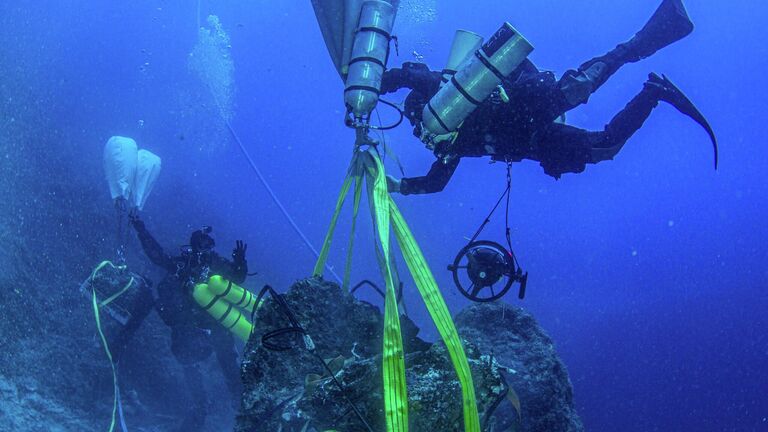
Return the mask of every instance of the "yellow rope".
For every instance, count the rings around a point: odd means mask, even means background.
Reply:
[[[101,325],[100,314],[99,308],[100,308],[95,289],[91,286],[92,296],[92,307],[94,314],[97,329],[105,352],[109,360],[113,377],[113,390],[114,392],[113,405],[109,432],[113,432],[116,423],[116,419],[118,404],[118,392],[119,392],[117,371],[114,363],[113,358]],[[118,269],[124,269],[126,266],[116,266],[109,261],[104,261],[95,268],[90,277],[91,283],[99,271],[108,265]],[[119,294],[121,294],[133,283],[133,277],[129,283]],[[117,294],[113,299],[119,297]]]

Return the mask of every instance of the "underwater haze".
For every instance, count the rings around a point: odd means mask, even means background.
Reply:
[[[77,288],[100,261],[114,258],[117,245],[115,212],[104,176],[103,149],[110,136],[127,136],[162,158],[162,172],[140,216],[160,243],[175,252],[199,226],[212,225],[218,252],[228,258],[236,240],[246,241],[250,276],[245,286],[257,292],[266,283],[280,291],[311,275],[316,259],[267,192],[227,127],[229,122],[278,199],[316,249],[321,247],[353,150],[354,132],[344,126],[343,84],[329,57],[309,0],[142,0],[128,1],[21,0],[0,2],[0,430],[108,430],[113,396],[110,366],[100,346],[89,301]],[[719,169],[713,171],[711,143],[702,128],[663,102],[615,158],[554,181],[533,161],[513,164],[510,217],[513,250],[529,277],[524,301],[509,293],[503,301],[530,311],[553,340],[573,383],[575,405],[587,431],[768,431],[768,149],[766,24],[768,4],[758,0],[727,2],[687,0],[686,7],[696,27],[690,36],[639,62],[622,67],[586,104],[568,113],[568,124],[599,131],[642,87],[649,72],[664,73],[694,101],[715,129],[720,147]],[[506,20],[536,47],[529,58],[539,67],[560,74],[632,37],[654,11],[659,1],[582,1],[402,0],[395,28],[400,47],[390,55],[389,68],[414,60],[442,70],[456,28],[490,36]],[[452,313],[468,306],[446,268],[484,219],[505,188],[505,165],[474,157],[464,160],[443,193],[394,197],[422,249]],[[184,415],[185,399],[164,326],[153,311],[136,336],[144,346],[131,345],[121,365],[126,421],[142,431],[161,431]],[[407,176],[423,175],[435,159],[405,123],[383,136]],[[350,279],[381,281],[366,205],[362,208]],[[404,303],[427,340],[439,338],[413,282],[404,276]],[[126,245],[128,265],[158,281],[164,274],[149,262],[132,232]],[[343,275],[349,219],[345,212],[328,262]],[[503,208],[483,232],[483,238],[504,243]],[[233,430],[233,412],[222,411],[207,423],[210,430]],[[381,104],[378,111],[384,124],[398,119],[395,111]],[[208,387],[225,391],[219,371],[206,378]],[[359,296],[378,306],[383,301],[370,291]],[[399,168],[390,155],[386,170],[400,177]],[[400,104],[408,93],[401,91],[385,98]]]

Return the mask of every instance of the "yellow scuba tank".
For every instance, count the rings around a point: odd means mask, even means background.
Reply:
[[[423,141],[429,143],[437,136],[451,133],[457,130],[461,124],[496,88],[499,84],[523,62],[533,49],[532,45],[507,22],[500,28],[464,65],[431,99],[424,108],[422,113]]]
[[[242,340],[247,342],[254,327],[241,311],[252,313],[256,303],[256,298],[251,292],[217,275],[213,275],[207,283],[196,284],[193,290],[193,296],[196,302],[223,326]]]

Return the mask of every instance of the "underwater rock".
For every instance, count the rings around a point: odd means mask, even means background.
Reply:
[[[284,351],[271,351],[263,346],[261,337],[271,331],[289,326],[290,322],[271,297],[266,297],[264,304],[260,307],[254,322],[254,333],[246,346],[242,368],[242,373],[245,390],[236,430],[245,431],[278,430],[279,424],[294,425],[300,423],[297,430],[301,430],[307,419],[306,415],[297,408],[297,402],[304,393],[305,385],[312,386],[311,378],[318,375],[323,387],[329,385],[323,381],[324,369],[318,358],[305,349],[301,340],[290,334],[279,338],[274,342],[294,347]],[[342,363],[348,369],[358,362],[370,362],[381,349],[382,339],[383,317],[375,306],[359,301],[336,284],[318,279],[305,279],[294,284],[284,297],[299,322],[312,337],[319,355],[324,359],[338,359],[328,363]],[[429,349],[430,345],[417,337],[418,329],[409,319],[401,321],[405,353]],[[341,400],[329,401],[325,403],[337,413],[344,413],[349,407]],[[348,389],[350,398],[356,399],[363,396],[362,388],[347,385],[346,379],[339,377]],[[288,431],[292,428],[283,426],[283,430]]]
[[[405,359],[409,406],[409,430],[414,432],[451,431],[463,430],[461,389],[446,349],[443,343],[435,343],[428,350],[407,354]],[[374,431],[385,430],[382,393],[381,355],[367,359],[350,362],[336,377],[344,382],[347,395],[355,404]],[[365,426],[351,413],[340,390],[328,381],[321,386],[306,392],[295,403],[296,412],[301,414],[299,425],[311,419],[310,425],[317,430],[362,431]],[[505,399],[508,388],[501,375],[498,365],[488,356],[481,356],[473,346],[466,346],[467,356],[477,392],[478,408],[482,419],[490,419],[491,415]],[[495,429],[500,432],[507,429]]]
[[[558,356],[552,341],[538,324],[532,315],[521,308],[496,302],[490,303],[474,304],[460,312],[454,319],[461,335],[466,341],[475,344],[483,353],[491,353],[498,363],[508,371],[505,375],[509,384],[516,392],[520,400],[522,424],[521,432],[578,432],[584,429],[581,421],[573,405],[573,389],[565,366]]]
[[[382,341],[383,316],[377,307],[356,299],[334,283],[317,279],[307,279],[295,283],[283,297],[297,320],[313,338],[318,356],[311,355],[295,332],[269,339],[268,343],[289,349],[276,351],[265,348],[261,338],[276,330],[288,327],[290,322],[273,299],[268,298],[260,308],[254,323],[254,333],[246,346],[241,372],[245,388],[235,431],[240,432],[279,430],[287,432],[336,430],[346,432],[366,430],[351,409],[347,399],[353,403],[374,431],[384,430],[380,350]],[[570,396],[570,383],[550,341],[532,320],[517,319],[515,313],[509,311],[503,322],[527,325],[519,330],[513,326],[483,338],[481,319],[499,321],[501,310],[491,306],[472,306],[461,315],[464,329],[460,328],[474,381],[481,422],[485,431],[537,431],[545,429],[520,428],[516,389],[524,402],[523,415],[535,415],[541,418],[522,419],[522,424],[530,426],[568,424],[558,420],[564,412],[571,412],[577,427],[546,429],[550,431],[580,431],[580,424],[571,406],[569,411],[559,404],[571,401],[558,397],[565,389]],[[443,342],[430,344],[418,338],[418,328],[406,317],[401,317],[408,388],[410,430],[416,432],[461,430],[463,416],[460,386]],[[540,353],[528,353],[515,362],[503,356],[525,346]],[[543,372],[527,361],[541,361],[544,367],[560,366],[563,375]],[[505,339],[515,347],[507,351],[490,346]],[[331,379],[331,372],[344,388],[343,393]],[[329,373],[320,362],[321,357],[328,365]],[[508,385],[505,376],[510,379],[513,389]],[[554,396],[549,406],[544,402]]]
[[[85,413],[75,411],[55,400],[48,398],[40,393],[40,383],[30,378],[11,380],[0,374],[0,430],[7,431],[34,431],[63,432],[75,430],[85,432],[104,430],[95,426],[87,421]]]

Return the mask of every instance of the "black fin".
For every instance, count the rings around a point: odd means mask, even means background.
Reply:
[[[692,119],[702,127],[708,134],[712,143],[714,152],[714,168],[718,169],[718,163],[719,155],[717,139],[713,130],[709,123],[704,116],[687,96],[664,75],[660,76],[652,72],[649,76],[649,83],[660,88],[660,99],[674,106],[678,111]]]

